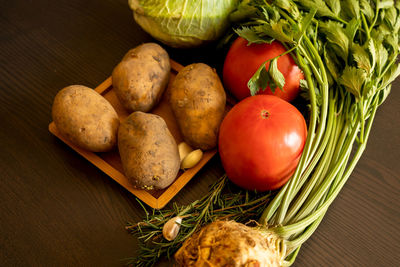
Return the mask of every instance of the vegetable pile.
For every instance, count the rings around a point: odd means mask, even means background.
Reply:
[[[399,51],[400,3],[388,0],[381,1],[355,0],[338,1],[304,0],[278,0],[272,1],[255,0],[243,1],[232,15],[232,18],[241,19],[234,31],[251,44],[270,43],[278,40],[286,49],[285,54],[289,53],[303,72],[305,79],[301,81],[302,94],[308,101],[309,112],[307,137],[299,163],[291,179],[267,201],[268,194],[257,195],[251,202],[263,205],[252,217],[259,219],[256,228],[248,227],[248,234],[237,235],[236,240],[239,252],[253,230],[272,233],[278,236],[276,249],[270,249],[270,253],[280,256],[280,265],[289,266],[294,262],[301,246],[312,234],[319,225],[328,209],[350,176],[365,149],[377,109],[383,103],[390,92],[391,84],[400,73],[400,65],[396,62]],[[192,266],[200,266],[204,259],[214,263],[214,256],[225,261],[234,256],[227,251],[224,255],[214,255],[203,249],[216,241],[212,235],[204,233],[202,238],[208,240],[207,245],[190,236],[203,225],[215,220],[232,219],[247,223],[249,219],[247,212],[252,206],[244,206],[242,215],[240,211],[233,211],[229,217],[219,213],[220,210],[228,210],[233,206],[238,207],[249,202],[249,195],[236,199],[234,193],[230,193],[233,199],[231,203],[215,199],[222,192],[214,186],[210,190],[209,197],[189,206],[154,214],[144,222],[130,227],[139,232],[144,244],[139,260],[146,258],[147,262],[140,261],[134,262],[139,266],[153,263],[161,255],[171,256],[186,239],[182,249],[190,247],[190,252],[180,251],[178,255],[189,255]],[[253,95],[268,87],[278,90],[282,89],[285,83],[285,77],[276,65],[279,55],[262,63],[248,83]],[[160,232],[165,222],[177,215],[183,217],[181,225],[188,230],[180,232],[173,241],[154,239]],[[241,266],[252,263],[266,266],[260,253],[254,252]],[[240,254],[244,259],[249,254]],[[192,251],[197,246],[198,251]]]

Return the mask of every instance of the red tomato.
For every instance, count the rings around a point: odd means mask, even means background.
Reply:
[[[247,83],[257,70],[266,60],[271,59],[285,52],[286,50],[281,43],[274,41],[270,44],[255,44],[247,45],[248,41],[240,37],[235,40],[226,56],[223,68],[223,79],[225,86],[239,101],[251,95]],[[305,78],[289,53],[285,55],[280,57],[277,62],[278,68],[285,78],[285,84],[282,91],[280,88],[276,88],[274,95],[290,102],[296,98],[300,90],[300,80]],[[270,88],[268,86],[265,91],[260,90],[257,94],[273,94]],[[269,62],[265,67],[269,68]]]
[[[304,118],[298,110],[291,104],[277,97],[268,95],[256,95],[245,99],[234,106],[225,117],[220,127],[219,140],[219,152],[223,166],[230,180],[239,186],[246,189],[261,191],[276,189],[284,185],[294,172],[300,158],[305,143],[307,132],[307,127]]]

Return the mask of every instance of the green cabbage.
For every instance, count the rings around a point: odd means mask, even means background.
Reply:
[[[239,0],[129,0],[129,4],[133,11],[135,20],[142,28],[156,39],[172,47],[194,47],[218,39],[229,26],[229,15],[237,6]]]

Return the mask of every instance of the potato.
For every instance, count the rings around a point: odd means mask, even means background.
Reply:
[[[169,131],[165,122],[160,116],[137,111],[132,113],[120,126],[118,133],[118,146],[125,175],[132,185],[137,188],[146,189],[162,189],[167,187],[176,179],[180,166],[180,158],[176,141]]]
[[[71,85],[59,91],[54,100],[52,108],[52,115],[54,123],[61,134],[79,147],[95,152],[102,152],[111,150],[116,145],[119,120],[117,113],[108,101],[94,90],[85,86],[79,85]]]
[[[170,63],[168,54],[162,47],[155,43],[145,43],[131,50],[124,56],[122,60],[114,69],[112,73],[112,81],[115,92],[119,100],[128,111],[139,111],[148,112],[158,103],[168,83],[170,74]]]
[[[177,75],[171,86],[169,93],[169,102],[185,142],[194,148],[199,148],[204,151],[216,147],[219,128],[224,115],[226,100],[226,95],[221,82],[215,70],[203,63],[198,63],[185,66]]]

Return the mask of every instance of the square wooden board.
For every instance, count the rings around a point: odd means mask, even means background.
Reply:
[[[194,167],[185,171],[180,171],[176,179],[168,188],[161,190],[143,190],[134,188],[129,182],[125,176],[123,171],[120,157],[117,149],[110,152],[98,153],[94,153],[83,149],[73,144],[59,133],[53,121],[49,125],[49,131],[101,170],[142,201],[151,207],[157,209],[161,209],[184,187],[205,164],[217,153],[216,149],[204,152],[203,157],[199,163]],[[171,133],[178,144],[183,141],[177,124],[168,103],[168,95],[167,91],[179,70],[184,67],[171,59],[171,74],[169,84],[160,102],[151,112],[160,116],[164,119]],[[115,94],[112,85],[112,78],[110,77],[98,86],[95,90],[107,99],[115,109],[118,114],[122,122],[129,114],[121,105]]]

